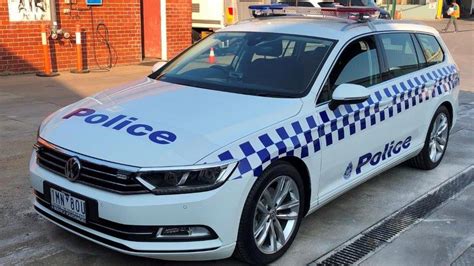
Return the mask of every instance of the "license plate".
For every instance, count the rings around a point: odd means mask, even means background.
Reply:
[[[73,196],[67,192],[57,190],[53,188],[50,188],[51,196],[51,208],[56,211],[71,218],[79,221],[85,223],[86,221],[86,206],[85,201]]]

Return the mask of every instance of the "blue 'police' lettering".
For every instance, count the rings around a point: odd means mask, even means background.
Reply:
[[[125,115],[119,115],[115,117],[103,124],[102,125],[102,126],[107,127],[108,127],[112,125],[126,117]]]
[[[404,149],[406,149],[410,146],[411,136],[410,136],[403,142],[402,147]]]
[[[160,144],[168,144],[175,141],[176,139],[176,135],[170,132],[166,131],[158,131],[154,132],[149,135],[149,139],[154,142]]]
[[[102,126],[107,128],[112,127],[112,129],[119,131],[126,128],[125,132],[126,132],[130,135],[139,137],[147,135],[149,140],[157,144],[169,144],[175,141],[178,137],[173,133],[168,131],[162,130],[155,130],[152,126],[145,124],[134,124],[134,122],[138,120],[138,118],[132,117],[128,117],[121,114],[111,118],[107,115],[103,114],[96,114],[96,111],[94,109],[86,108],[79,108],[64,116],[63,119],[69,119],[72,117],[83,117],[85,122],[89,124],[101,124]]]
[[[356,174],[360,174],[361,172],[361,167],[368,163],[370,160],[372,156],[372,154],[370,153],[366,153],[368,154],[363,155],[359,158],[358,163],[356,170]]]
[[[378,152],[374,154],[370,161],[370,164],[374,166],[375,165],[377,165],[380,161],[382,153],[383,152]]]
[[[385,160],[389,158],[394,154],[395,155],[401,152],[402,149],[407,149],[410,145],[411,139],[411,135],[404,140],[405,141],[400,141],[395,144],[395,141],[393,141],[384,145],[384,150],[378,152],[374,154],[370,153],[370,152],[359,157],[358,163],[356,169],[356,174],[360,174],[362,171],[362,167],[368,163],[373,166],[374,166]]]
[[[99,114],[93,114],[95,115],[91,115],[85,118],[85,122],[92,124],[102,123],[106,121],[109,117],[107,115]]]
[[[142,136],[147,134],[148,133],[144,131],[146,131],[150,132],[154,129],[151,126],[143,124],[136,124],[127,128],[127,132],[132,135],[137,136]],[[139,130],[140,128],[144,129],[140,131]]]

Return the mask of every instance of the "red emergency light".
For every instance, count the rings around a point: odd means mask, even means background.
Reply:
[[[363,20],[367,20],[373,17],[378,17],[379,9],[372,7],[352,7],[338,6],[336,7],[329,7],[321,8],[321,14],[327,16],[332,16],[349,19],[361,21]]]

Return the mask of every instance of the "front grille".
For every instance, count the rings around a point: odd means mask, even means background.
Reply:
[[[75,182],[84,184],[112,192],[122,194],[130,194],[147,193],[148,191],[134,178],[133,173],[90,162],[86,160],[79,158],[81,165],[81,171],[79,177]],[[40,143],[36,143],[37,153],[37,161],[38,165],[47,170],[57,174],[65,178],[65,170],[66,162],[73,156],[59,151]]]

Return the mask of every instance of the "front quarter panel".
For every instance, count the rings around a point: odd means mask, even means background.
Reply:
[[[297,116],[267,128],[233,143],[215,152],[202,160],[200,163],[208,163],[218,161],[223,161],[237,159],[239,163],[234,175],[228,182],[244,182],[246,185],[240,200],[243,207],[247,196],[255,181],[272,163],[282,158],[293,157],[301,159],[306,166],[309,174],[309,191],[318,191],[318,181],[316,177],[319,176],[321,157],[319,152],[321,147],[318,134],[316,117],[312,114],[310,110],[300,112]],[[317,202],[317,193],[310,193],[310,205],[315,205]]]

